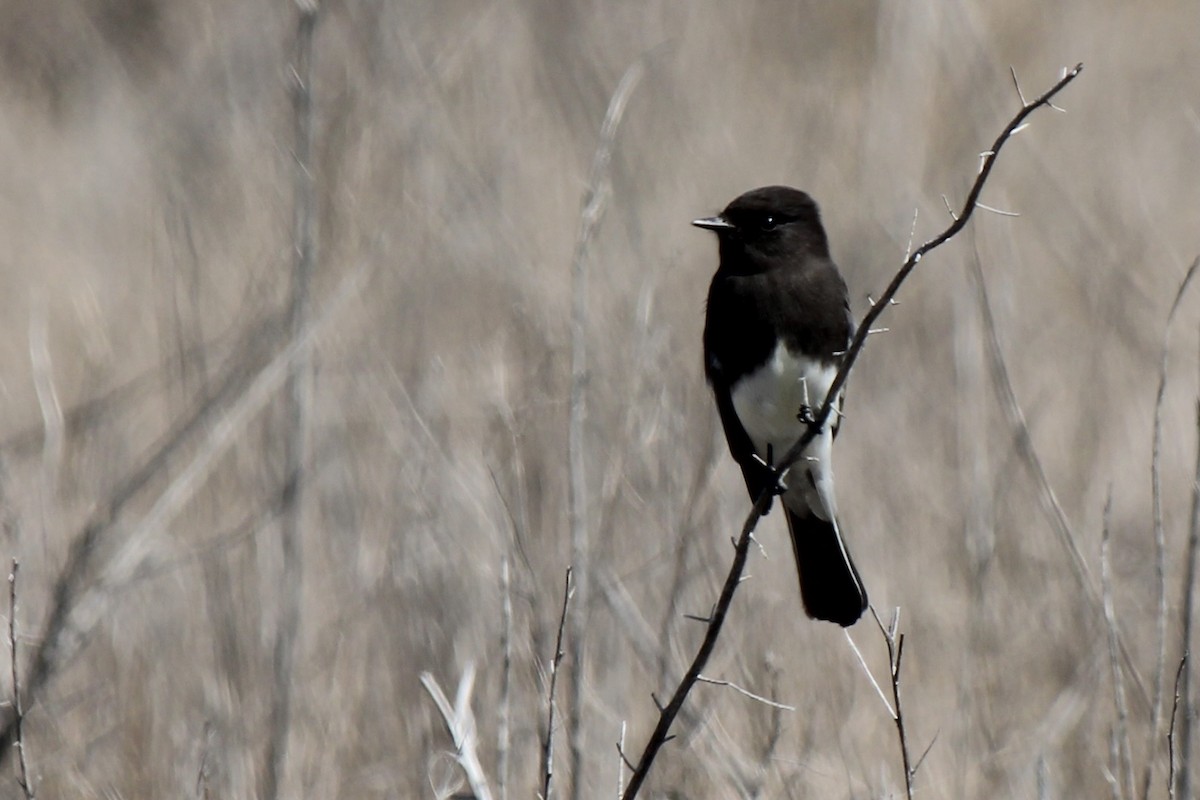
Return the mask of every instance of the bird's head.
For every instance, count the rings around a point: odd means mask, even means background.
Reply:
[[[778,262],[808,256],[829,258],[828,242],[820,218],[818,206],[806,192],[783,186],[768,186],[749,191],[734,199],[718,216],[694,220],[692,225],[714,231],[719,238],[722,268],[742,272],[765,271]]]

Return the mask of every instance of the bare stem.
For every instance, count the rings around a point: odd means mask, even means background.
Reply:
[[[1181,658],[1175,677],[1174,690],[1174,699],[1171,712],[1168,734],[1168,793],[1170,800],[1175,800],[1175,735],[1177,714],[1179,707],[1181,691],[1181,681],[1183,680],[1188,658],[1186,651]]]
[[[565,580],[562,607],[556,640],[555,651],[551,664],[548,700],[547,723],[543,749],[543,765],[542,800],[549,800],[553,775],[555,706],[555,695],[559,670],[564,655],[563,640],[570,601],[574,591],[572,580],[572,567],[567,568]]]
[[[1190,652],[1193,632],[1196,576],[1198,555],[1200,555],[1200,441],[1198,439],[1189,533],[1185,548],[1184,563],[1185,573],[1182,591],[1182,607],[1183,611],[1182,634],[1184,652]],[[1180,704],[1183,711],[1180,729],[1180,751],[1184,756],[1181,760],[1176,789],[1180,797],[1191,797],[1191,769],[1190,758],[1192,733],[1191,670],[1189,665],[1184,671]],[[1200,430],[1200,401],[1197,405],[1197,426]]]
[[[9,578],[10,598],[8,635],[10,647],[11,667],[11,676],[13,691],[13,706],[15,714],[15,729],[14,746],[17,750],[19,767],[18,784],[27,800],[32,800],[35,796],[29,777],[26,749],[23,734],[24,707],[22,703],[18,667],[18,651],[16,631],[17,593],[17,578],[19,566],[18,560],[13,558]]]
[[[312,375],[310,358],[306,354],[292,365],[284,393],[286,425],[284,448],[284,498],[280,532],[284,595],[272,656],[274,681],[262,794],[265,800],[273,800],[278,796],[286,760],[291,721],[293,670],[300,618],[302,570],[302,475],[306,458]],[[318,17],[317,2],[297,2],[298,16],[295,44],[292,93],[294,121],[294,211],[293,234],[294,256],[289,316],[292,337],[300,336],[307,324],[308,300],[316,259],[315,228],[316,202],[312,160],[314,120],[312,96],[314,34]]]
[[[886,643],[889,657],[889,670],[893,701],[893,717],[901,750],[907,800],[913,800],[913,782],[916,767],[912,766],[900,695],[900,674],[902,662],[904,635],[898,633],[899,617],[899,608],[895,612],[889,625],[885,627],[872,606],[871,611]]]
[[[501,646],[503,654],[502,661],[501,692],[498,715],[497,746],[497,793],[499,800],[507,800],[507,781],[509,764],[511,681],[511,666],[512,608],[510,578],[510,565],[507,555],[502,560],[501,571],[502,617]]]
[[[1156,643],[1157,658],[1154,679],[1148,753],[1144,770],[1141,791],[1142,800],[1149,800],[1149,795],[1161,721],[1165,678],[1166,649],[1167,605],[1165,570],[1166,555],[1165,536],[1162,512],[1161,481],[1162,415],[1168,376],[1168,358],[1172,324],[1185,292],[1200,266],[1199,256],[1191,264],[1179,286],[1166,320],[1164,331],[1153,423],[1151,474],[1152,504],[1152,521],[1155,550],[1155,567],[1157,598]]]
[[[1112,676],[1115,707],[1117,717],[1113,741],[1114,752],[1117,763],[1113,766],[1119,773],[1114,777],[1120,790],[1120,797],[1133,799],[1133,774],[1131,748],[1128,730],[1128,711],[1124,681],[1121,669],[1118,630],[1113,594],[1110,549],[1110,535],[1112,496],[1110,487],[1104,510],[1101,549],[1102,594],[1109,649],[1109,659]]]

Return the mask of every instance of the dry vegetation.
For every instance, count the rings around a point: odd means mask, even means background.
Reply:
[[[76,564],[65,636],[24,702],[31,783],[42,797],[261,797],[277,694],[277,636],[291,596],[299,601],[280,797],[434,797],[460,780],[449,737],[419,675],[429,671],[451,695],[472,664],[480,764],[498,795],[500,729],[508,713],[508,796],[529,798],[540,784],[546,684],[570,552],[567,467],[571,261],[590,164],[609,97],[629,64],[650,53],[615,142],[609,205],[590,247],[584,447],[590,550],[584,648],[582,708],[559,686],[556,794],[614,795],[621,724],[635,753],[702,632],[684,613],[707,614],[748,506],[703,383],[698,344],[714,245],[686,224],[751,186],[784,181],[820,199],[835,252],[861,312],[903,259],[915,208],[918,240],[944,226],[943,194],[959,203],[984,148],[1017,107],[1009,65],[1031,95],[1079,60],[1088,72],[1010,144],[982,200],[1022,216],[979,215],[963,235],[922,263],[855,370],[837,457],[844,523],[877,609],[903,608],[905,721],[916,753],[937,737],[915,780],[921,798],[1102,796],[1125,781],[1109,750],[1118,719],[1105,619],[1055,532],[989,348],[993,330],[1032,440],[1099,594],[1102,515],[1111,490],[1111,603],[1133,666],[1152,695],[1158,668],[1158,605],[1150,478],[1153,409],[1167,309],[1200,243],[1200,121],[1196,3],[1038,3],[328,2],[315,36],[314,152],[317,252],[306,341],[313,342],[295,522],[299,561],[285,564],[286,474],[295,423],[284,382],[294,255],[294,132],[289,86],[297,12],[292,3],[6,0],[0,2],[0,541],[0,562],[22,561],[17,628],[22,671],[34,670],[65,564]],[[699,685],[649,780],[654,797],[885,797],[904,793],[893,724],[839,629],[804,620],[780,520],[769,516],[708,673],[796,707],[779,711],[721,686]],[[1161,460],[1167,584],[1166,702],[1180,653],[1184,556],[1196,446],[1197,298],[1185,298],[1173,330]],[[1166,797],[1166,732],[1124,669],[1135,795],[1152,763],[1151,797]],[[879,631],[863,623],[852,634],[878,675],[888,662]],[[502,563],[511,564],[511,689],[506,698]],[[0,796],[21,796],[9,757]],[[982,308],[975,269],[985,278],[993,326]],[[582,754],[583,775],[570,775],[572,745]]]

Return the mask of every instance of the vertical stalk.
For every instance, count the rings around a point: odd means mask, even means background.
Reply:
[[[287,755],[291,716],[293,667],[299,627],[303,565],[301,513],[303,509],[301,487],[306,456],[312,382],[311,357],[302,353],[293,364],[285,388],[284,492],[280,529],[283,597],[272,657],[273,693],[268,732],[268,745],[262,795],[265,800],[277,800]],[[313,42],[318,12],[317,0],[297,0],[298,18],[292,74],[292,91],[294,126],[294,256],[288,320],[292,341],[299,341],[307,323],[308,298],[315,265],[315,189],[312,165],[313,119],[312,80]]]

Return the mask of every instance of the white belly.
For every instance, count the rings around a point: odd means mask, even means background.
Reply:
[[[770,358],[758,371],[744,377],[732,388],[732,398],[735,411],[761,457],[766,458],[767,445],[771,445],[777,459],[803,434],[805,426],[798,418],[801,408],[806,406],[818,412],[836,375],[836,366],[822,364],[816,360],[792,354],[781,341]]]
[[[735,412],[761,458],[766,462],[769,454],[777,463],[803,434],[806,426],[798,418],[801,408],[807,406],[817,414],[837,373],[836,366],[823,364],[817,360],[795,355],[780,341],[771,357],[755,372],[743,377],[732,389],[732,399]],[[836,513],[833,493],[831,456],[832,434],[831,420],[806,449],[803,457],[791,470],[791,479],[784,482],[790,487],[787,495],[794,501],[801,501],[821,517],[828,520]]]

